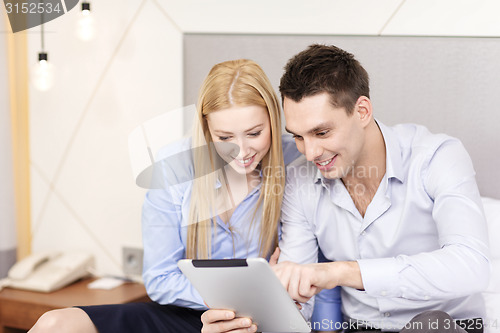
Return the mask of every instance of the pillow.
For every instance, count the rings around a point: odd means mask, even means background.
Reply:
[[[492,293],[484,292],[483,297],[485,302],[486,310],[486,317],[484,321],[485,326],[485,333],[500,333],[500,301],[499,299],[500,297],[498,293]]]
[[[486,333],[500,333],[500,242],[498,241],[500,238],[500,200],[483,197],[482,199],[486,218],[488,225],[490,248],[491,274],[489,286],[483,293],[486,307],[486,315],[485,322],[487,326],[485,330]]]
[[[484,197],[482,198],[486,219],[488,224],[488,228],[490,245],[490,259],[500,259],[500,241],[499,243],[500,235],[500,200]]]

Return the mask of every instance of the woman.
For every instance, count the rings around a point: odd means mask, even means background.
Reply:
[[[156,302],[69,308],[45,313],[30,331],[34,333],[45,332],[200,332],[202,326],[200,318],[206,307],[201,297],[177,267],[177,261],[183,258],[222,258],[269,257],[277,245],[279,219],[284,182],[284,160],[290,162],[300,155],[291,139],[281,140],[281,126],[279,102],[266,75],[255,62],[246,59],[220,63],[213,67],[201,87],[197,107],[197,117],[192,138],[170,145],[160,152],[164,167],[160,169],[168,184],[161,189],[148,191],[143,208],[144,280],[148,295]]]

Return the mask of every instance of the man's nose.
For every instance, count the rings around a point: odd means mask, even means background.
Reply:
[[[306,159],[309,161],[313,161],[317,159],[317,158],[321,156],[321,147],[314,141],[316,140],[304,140],[304,147]]]

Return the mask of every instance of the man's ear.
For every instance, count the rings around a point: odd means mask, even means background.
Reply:
[[[363,126],[364,127],[368,125],[372,119],[373,117],[372,109],[372,105],[370,100],[368,97],[364,96],[360,96],[357,101],[356,103],[354,112],[356,113]]]

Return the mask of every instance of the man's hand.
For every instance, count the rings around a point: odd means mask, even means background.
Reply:
[[[321,265],[324,264],[313,264],[301,265],[290,262],[283,262],[272,267],[282,284],[294,300],[303,303],[307,302],[311,297],[318,293],[323,289],[327,287],[328,277],[323,275],[327,274]]]
[[[201,319],[203,326],[201,332],[204,333],[221,333],[225,332],[236,333],[240,333],[257,332],[257,326],[248,318],[235,318],[235,312],[228,310],[223,310],[211,309],[206,311],[202,314]]]
[[[335,262],[308,264],[302,265],[290,262],[283,262],[272,266],[272,268],[291,297],[296,301],[303,303],[307,302],[311,297],[318,293],[323,289],[331,289],[339,285],[351,287],[358,289],[363,289],[363,285],[359,268],[358,262]]]

